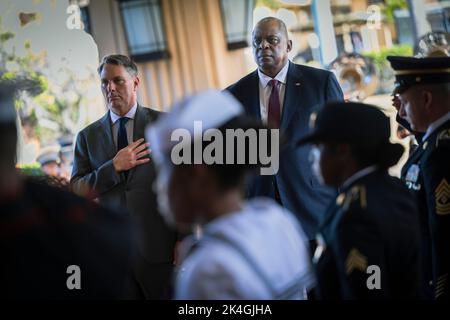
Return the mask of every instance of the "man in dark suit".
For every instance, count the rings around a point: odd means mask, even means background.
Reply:
[[[281,204],[297,215],[307,236],[312,240],[315,236],[320,215],[325,209],[326,204],[336,195],[334,190],[320,186],[311,173],[309,158],[310,147],[306,146],[296,150],[291,142],[297,140],[308,133],[310,114],[318,107],[331,100],[343,100],[343,94],[335,77],[331,72],[294,64],[288,60],[288,54],[292,47],[292,41],[288,39],[287,29],[284,23],[277,18],[269,17],[258,22],[252,34],[253,53],[258,69],[227,88],[243,105],[248,115],[261,119],[274,128],[279,128],[287,142],[280,152],[279,167],[278,173],[273,176],[257,176],[248,186],[248,196],[268,196],[274,198]]]
[[[450,299],[450,252],[449,248],[450,240],[450,106],[450,57],[419,58],[403,57],[388,57],[396,77],[395,90],[399,95],[399,104],[398,115],[406,120],[414,132],[424,134],[417,149],[413,152],[402,170],[402,178],[408,187],[416,196],[419,208],[422,238],[423,272],[423,289],[427,298],[438,299]]]
[[[419,221],[414,199],[400,179],[388,176],[388,168],[398,162],[404,150],[401,144],[390,144],[390,120],[376,107],[359,103],[335,103],[326,105],[318,115],[313,132],[298,143],[312,143],[316,145],[314,167],[323,183],[339,188],[340,193],[336,199],[330,203],[318,236],[318,245],[313,259],[317,275],[318,289],[318,297],[322,299],[402,299],[419,297],[420,256],[419,250],[420,242]]]
[[[111,55],[104,58],[99,68],[102,91],[107,102],[109,110],[104,117],[82,130],[77,138],[71,184],[77,194],[98,198],[99,204],[130,212],[136,229],[137,255],[135,269],[137,297],[143,297],[151,299],[167,298],[173,262],[173,252],[175,241],[175,233],[169,229],[157,209],[156,197],[152,189],[156,172],[149,156],[148,144],[144,140],[145,127],[158,118],[159,112],[137,105],[137,90],[139,83],[136,66],[128,57],[121,55]]]

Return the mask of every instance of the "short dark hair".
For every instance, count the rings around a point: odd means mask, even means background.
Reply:
[[[118,54],[114,54],[112,55],[108,55],[103,58],[101,63],[98,69],[98,74],[100,75],[103,69],[105,64],[119,65],[124,67],[130,75],[135,76],[137,76],[138,72],[138,70],[136,64],[127,56]]]

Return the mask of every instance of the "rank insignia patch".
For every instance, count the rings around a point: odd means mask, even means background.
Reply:
[[[446,180],[445,177],[437,187],[435,191],[436,211],[437,215],[445,215],[450,214],[450,186]]]
[[[352,248],[346,259],[346,272],[347,274],[351,274],[354,269],[364,272],[366,272],[367,266],[367,258],[362,254],[355,248]]]
[[[367,208],[366,191],[365,186],[361,185],[357,185],[357,186],[352,187],[347,193],[343,199],[343,211],[346,211],[353,202],[357,200],[360,200],[360,207],[363,208]]]

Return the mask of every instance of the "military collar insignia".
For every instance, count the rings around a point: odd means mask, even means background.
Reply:
[[[344,211],[348,210],[349,206],[354,202],[358,200],[359,200],[359,204],[361,208],[365,209],[367,206],[367,202],[366,189],[364,185],[358,185],[354,186],[348,191],[346,193],[340,200],[338,195],[338,197],[336,201],[342,201],[343,205],[342,206]]]
[[[435,298],[439,298],[444,292],[445,288],[447,287],[446,285],[448,277],[448,273],[445,274],[440,276],[437,280],[436,290],[435,294]]]
[[[354,248],[352,248],[349,253],[346,259],[345,265],[346,267],[346,274],[349,275],[356,269],[362,272],[366,272],[367,266],[367,257],[364,256],[358,249]]]
[[[446,215],[450,214],[450,186],[446,179],[444,178],[438,186],[437,186],[435,190],[436,212],[439,215]]]
[[[417,191],[421,189],[421,187],[420,183],[418,183],[420,171],[420,167],[416,164],[412,164],[409,168],[406,174],[405,180],[406,186],[410,189]]]

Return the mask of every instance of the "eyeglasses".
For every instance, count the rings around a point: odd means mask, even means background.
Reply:
[[[266,38],[256,37],[254,38],[252,42],[253,46],[256,47],[260,46],[263,41],[264,40],[265,40],[271,45],[276,45],[280,43],[281,40],[282,39],[276,36],[270,36]]]

